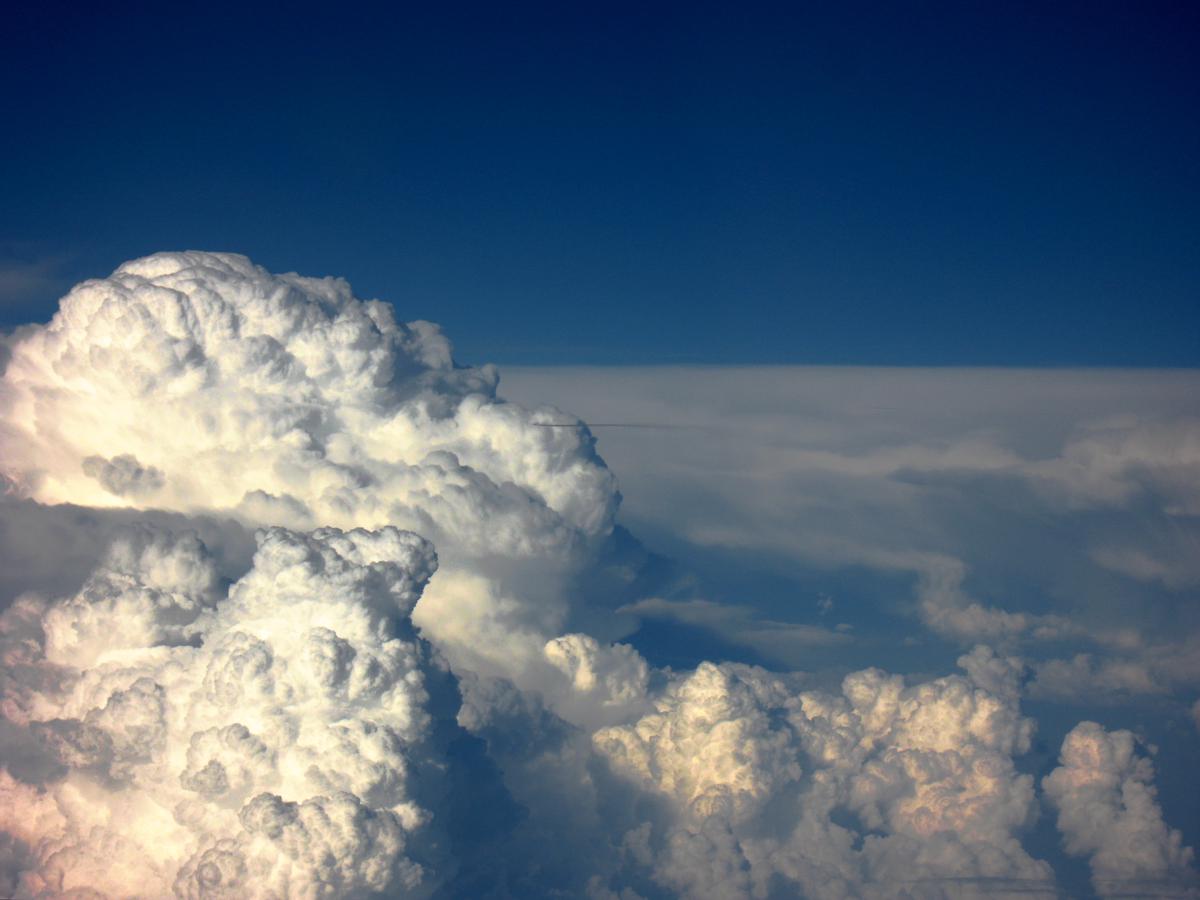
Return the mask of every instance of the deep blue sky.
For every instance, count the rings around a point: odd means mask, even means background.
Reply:
[[[395,301],[403,316],[440,321],[467,362],[779,362],[1200,365],[1200,45],[1194,4],[742,4],[594,4],[397,6],[387,10],[341,3],[291,13],[179,6],[9,9],[0,72],[0,323],[46,317],[65,286],[150,251],[185,247],[242,251],[272,270],[345,275],[360,293]]]

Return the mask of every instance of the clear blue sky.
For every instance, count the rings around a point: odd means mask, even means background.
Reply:
[[[0,67],[0,325],[47,317],[63,287],[150,251],[185,247],[242,251],[272,270],[346,276],[361,294],[395,300],[403,316],[442,322],[466,363],[627,362],[1200,365],[1200,49],[1197,6],[1182,3],[694,4],[396,5],[387,9],[336,3],[294,12],[161,4],[142,9],[28,4],[7,11]]]

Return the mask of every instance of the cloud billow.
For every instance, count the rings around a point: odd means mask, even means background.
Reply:
[[[86,887],[111,896],[342,896],[403,885],[411,895],[431,894],[437,842],[424,834],[436,827],[415,783],[442,777],[438,749],[431,745],[431,717],[455,712],[433,709],[427,683],[436,664],[432,650],[413,632],[408,615],[437,563],[428,541],[389,527],[378,531],[319,529],[308,535],[279,529],[263,530],[251,570],[224,591],[203,545],[194,538],[142,529],[117,539],[106,560],[74,596],[47,602],[28,596],[0,616],[4,655],[12,669],[4,694],[5,719],[28,728],[63,771],[38,785],[3,776],[3,828],[29,848],[38,865],[21,876],[20,889],[31,895],[58,895]]]
[[[94,555],[90,571],[66,592],[28,583],[1,615],[0,889],[15,896],[342,897],[870,897],[1056,896],[1055,871],[1022,843],[1039,816],[1039,784],[1018,765],[1036,731],[1020,706],[1027,666],[1012,650],[1015,636],[1072,630],[1062,617],[993,610],[965,596],[963,567],[949,555],[884,552],[875,563],[920,574],[921,614],[935,631],[1005,644],[1007,651],[973,645],[955,673],[911,682],[874,666],[846,674],[834,690],[805,675],[716,660],[686,671],[655,667],[620,637],[622,616],[655,616],[727,627],[733,642],[790,660],[852,641],[846,631],[759,620],[701,597],[662,596],[645,572],[645,554],[615,525],[620,493],[587,428],[553,407],[526,408],[498,397],[495,369],[459,367],[436,325],[398,322],[390,304],[356,299],[345,281],[270,274],[236,254],[158,253],[72,289],[51,322],[15,334],[0,385],[0,466],[11,496],[4,509],[63,542],[62,556]],[[1150,771],[1121,755],[1125,734],[1075,730],[1041,792],[1056,808],[1068,853],[1091,854],[1096,880],[1193,877],[1191,858],[1153,803]],[[1104,805],[1125,831],[1162,842],[1161,865],[1118,852],[1079,823],[1081,804]],[[1054,489],[1107,497],[1122,490],[1120,479],[1082,483],[1053,472]],[[1113,745],[1113,774],[1086,778],[1088,745]],[[1142,792],[1141,815],[1115,806],[1113,791]]]

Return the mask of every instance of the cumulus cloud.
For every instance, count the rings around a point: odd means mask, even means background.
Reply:
[[[957,478],[990,479],[1077,512],[1159,500],[1155,515],[1187,516],[1191,445],[1169,421],[1147,437],[1129,436],[1145,423],[1057,427],[1051,453],[974,421],[964,434],[934,420],[920,437],[864,414],[847,430],[815,394],[805,447],[773,417],[779,397],[708,390],[708,406],[767,439],[729,441],[711,458],[700,440],[657,447],[664,476],[650,486],[631,468],[641,503],[664,501],[684,539],[704,548],[753,547],[765,571],[780,552],[819,569],[856,566],[910,585],[899,611],[955,648],[962,674],[910,677],[839,661],[839,681],[718,660],[679,670],[653,667],[630,633],[655,620],[708,630],[776,665],[801,670],[811,653],[874,653],[880,645],[862,617],[838,628],[712,599],[685,577],[664,588],[654,557],[615,522],[620,495],[587,427],[551,406],[525,407],[499,397],[495,369],[458,366],[436,325],[398,320],[390,304],[356,299],[345,281],[270,274],[239,255],[189,252],[149,256],[71,290],[52,321],[14,334],[0,384],[1,536],[8,567],[0,566],[0,653],[0,892],[17,896],[337,897],[346,896],[677,898],[1055,896],[1055,872],[1021,843],[1039,813],[1036,785],[1021,763],[1036,730],[1019,705],[1028,670],[1015,649],[1087,641],[1139,660],[1160,657],[1151,678],[1193,684],[1191,645],[1152,640],[1120,623],[1100,632],[1079,608],[1015,602],[944,523],[925,489],[951,494]],[[1146,590],[1187,591],[1187,542],[1142,553],[1123,532],[1088,546],[1089,564]],[[1191,861],[1155,806],[1147,772],[1123,762],[1113,783],[1151,798],[1125,830],[1161,844],[1159,880],[1186,877]],[[1079,654],[1032,661],[1035,693],[1084,679],[1134,691],[1137,673]],[[1104,857],[1074,818],[1078,759],[1064,748],[1063,766],[1044,781],[1071,851]],[[918,389],[922,405],[964,413],[954,390],[934,403]],[[654,420],[652,391],[642,407],[604,418]],[[695,507],[675,503],[680,484],[694,489]],[[1105,815],[1129,819],[1109,797]]]
[[[1018,835],[1037,817],[1032,777],[1018,773],[1012,759],[1028,750],[1034,727],[1017,707],[1020,664],[981,647],[959,660],[967,673],[912,686],[877,669],[847,675],[838,694],[815,691],[749,666],[705,664],[676,680],[655,700],[655,710],[630,725],[600,730],[592,741],[617,775],[663,801],[658,811],[626,832],[631,858],[650,868],[652,881],[684,897],[767,896],[773,890],[808,897],[953,897],[1016,894],[1056,895],[1052,870],[1023,850]]]
[[[9,744],[39,743],[54,750],[53,790],[43,794],[10,773],[14,808],[42,810],[11,833],[33,840],[50,831],[69,850],[49,852],[26,876],[26,890],[66,890],[67,883],[115,889],[148,868],[159,892],[243,895],[250,888],[291,894],[310,881],[337,895],[405,885],[422,893],[441,878],[427,821],[446,822],[427,786],[404,786],[440,724],[425,711],[430,650],[414,637],[412,617],[484,697],[509,679],[553,707],[571,727],[594,728],[639,713],[644,707],[649,667],[634,650],[569,630],[582,574],[619,606],[623,562],[606,574],[604,562],[619,494],[586,429],[540,428],[540,421],[564,421],[558,409],[528,410],[497,398],[495,369],[458,367],[436,325],[396,322],[389,304],[357,300],[342,280],[271,275],[238,255],[188,252],[150,256],[72,290],[51,323],[16,334],[0,385],[0,460],[21,517],[39,524],[45,503],[174,512],[298,530],[267,530],[250,571],[216,563],[200,541],[142,527],[121,538],[75,594],[52,601],[26,593],[7,612],[6,717],[22,731]],[[308,576],[327,578],[337,557],[370,568],[368,596],[390,578],[388,617],[353,632],[338,601],[289,609],[292,565],[273,568],[275,553],[313,557]],[[69,796],[81,779],[105,785],[108,809],[161,808],[174,820],[156,856],[143,837],[74,818]],[[427,542],[422,563],[408,554],[382,577],[372,554],[400,553],[400,548],[365,550],[400,525],[436,540],[442,567],[415,614],[419,586],[433,573]],[[385,691],[387,711],[351,716],[344,707],[375,691]],[[229,707],[280,706],[227,722],[195,698]],[[328,853],[349,854],[345,873],[308,873]],[[96,874],[104,856],[144,862],[109,877]],[[324,685],[337,712],[301,699]],[[153,786],[129,780],[151,769]]]
[[[124,264],[110,277],[81,283],[66,296],[50,324],[21,334],[0,384],[0,457],[5,477],[17,492],[39,502],[219,512],[253,525],[364,527],[394,526],[412,529],[437,542],[443,573],[431,588],[425,625],[450,651],[484,643],[489,616],[461,618],[439,592],[457,597],[463,580],[486,578],[498,604],[517,603],[506,620],[535,634],[536,651],[567,620],[565,595],[525,603],[531,581],[547,582],[549,560],[562,572],[609,535],[619,498],[612,474],[597,457],[587,429],[536,427],[540,422],[564,420],[557,410],[532,411],[497,399],[495,369],[457,367],[441,331],[429,322],[398,323],[389,304],[357,300],[344,280],[271,274],[234,254],[164,253]],[[502,567],[473,561],[508,559],[509,579],[498,577]],[[528,559],[540,560],[533,575],[516,571]]]
[[[1095,722],[1081,722],[1064,738],[1058,767],[1043,780],[1044,793],[1057,810],[1058,824],[1068,853],[1088,858],[1095,889],[1100,896],[1176,896],[1200,897],[1200,875],[1193,866],[1194,850],[1184,846],[1181,833],[1166,826],[1155,794],[1153,764],[1137,751],[1137,739],[1129,730],[1108,731]]]
[[[112,896],[142,895],[196,897],[349,896],[390,889],[411,896],[431,893],[440,876],[431,810],[424,805],[443,766],[432,743],[432,716],[455,714],[433,708],[428,682],[437,677],[433,652],[413,631],[409,616],[437,562],[428,541],[390,527],[378,531],[321,529],[308,536],[276,528],[263,531],[251,570],[227,589],[218,581],[212,560],[197,537],[141,528],[119,539],[77,595],[46,602],[30,595],[0,616],[6,677],[2,701],[5,718],[28,731],[60,768],[40,783],[0,774],[0,826],[27,849],[16,896],[58,895],[85,888]]]
[[[0,442],[7,476],[38,501],[117,505],[135,483],[144,505],[182,509],[230,509],[265,495],[304,511],[313,523],[340,525],[419,524],[467,550],[521,554],[569,546],[574,537],[601,533],[610,526],[616,503],[611,473],[598,462],[582,430],[530,428],[534,415],[495,399],[496,370],[455,367],[446,338],[429,322],[397,323],[388,304],[356,300],[343,280],[274,276],[233,254],[166,253],[124,264],[109,278],[84,282],[67,295],[52,322],[15,342],[0,393],[4,419]]]

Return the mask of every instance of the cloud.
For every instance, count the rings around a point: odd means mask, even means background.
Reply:
[[[700,599],[678,600],[650,597],[622,607],[618,611],[644,619],[671,621],[709,629],[730,642],[748,647],[768,659],[802,668],[807,653],[814,647],[842,644],[853,639],[847,632],[818,626],[784,622],[757,618],[750,608]]]
[[[1172,410],[1189,402],[1170,380],[1155,419],[1119,417],[1082,381],[1055,396],[1086,398],[1087,421],[1065,421],[1056,406],[1025,428],[1027,380],[905,376],[875,397],[863,372],[784,374],[667,372],[665,395],[618,371],[609,402],[634,405],[608,421],[707,414],[699,429],[622,429],[612,448],[627,461],[633,520],[711,556],[732,550],[754,555],[730,598],[672,570],[616,523],[621,495],[588,427],[550,405],[511,403],[498,395],[495,369],[460,367],[436,325],[398,321],[390,304],[356,299],[345,281],[270,274],[239,255],[188,252],[148,256],[70,291],[52,322],[13,334],[0,386],[0,553],[0,652],[0,888],[22,898],[65,895],[288,896],[890,897],[1055,896],[1055,871],[1023,843],[1040,807],[1027,762],[1036,726],[1020,709],[1023,690],[1048,697],[1083,679],[1114,693],[1198,684],[1191,625],[1152,633],[1127,615],[1148,597],[1165,613],[1181,609],[1188,589],[1190,434]],[[658,668],[635,629],[648,620],[700,628],[794,671],[835,652],[837,673],[774,672],[718,659],[682,669]],[[873,579],[838,594],[838,628],[803,620],[830,612],[825,586],[759,603],[752,579],[786,570],[868,572]],[[954,649],[962,674],[939,675],[933,655],[915,677],[847,661],[901,641],[894,622]],[[1104,519],[1071,554],[1013,527],[1028,505],[1057,522],[1144,508],[1151,529]],[[1129,596],[1099,590],[1074,603],[1078,577],[1118,579]],[[1057,772],[1044,781],[1062,810],[1073,803]],[[1012,536],[1017,562],[978,551]],[[979,394],[1004,411],[1000,425],[978,408]],[[1010,579],[1054,588],[1030,599]]]
[[[1200,896],[1200,875],[1193,866],[1193,849],[1183,846],[1181,833],[1166,826],[1153,784],[1154,770],[1149,759],[1137,753],[1137,740],[1129,730],[1108,731],[1095,722],[1081,722],[1063,740],[1059,766],[1043,780],[1043,790],[1058,812],[1058,826],[1068,853],[1089,859],[1094,887],[1100,896]]]
[[[645,660],[632,647],[622,644],[602,646],[593,638],[584,634],[567,634],[547,642],[543,649],[544,658],[568,679],[566,686],[556,682],[547,690],[557,713],[567,721],[593,729],[599,725],[627,719],[645,707],[649,683],[649,668]]]
[[[1186,538],[1161,548],[1155,554],[1139,547],[1104,546],[1096,548],[1092,553],[1092,557],[1098,565],[1139,581],[1156,582],[1171,590],[1185,590],[1200,585],[1200,563],[1194,547]]]
[[[341,896],[396,889],[427,895],[447,871],[439,871],[432,810],[425,805],[442,769],[431,717],[455,715],[431,704],[437,661],[411,628],[409,615],[436,562],[428,542],[390,527],[377,531],[321,529],[307,536],[279,529],[263,531],[251,570],[225,590],[202,543],[193,535],[173,535],[143,526],[123,536],[76,595],[51,601],[30,598],[0,615],[6,670],[2,704],[6,719],[26,729],[61,769],[40,783],[28,783],[5,771],[0,778],[2,828],[28,848],[17,894],[27,896],[89,888],[115,897],[136,893],[188,896]]]
[[[4,430],[0,432],[7,476],[38,501],[118,505],[133,473],[155,472],[141,499],[163,508],[235,510],[252,492],[293,499],[323,524],[389,520],[431,526],[462,548],[522,554],[569,546],[573,535],[604,533],[615,509],[611,474],[597,461],[581,431],[529,427],[533,415],[494,399],[495,370],[455,368],[445,338],[429,323],[398,324],[385,304],[355,300],[340,280],[273,276],[232,254],[162,254],[124,265],[109,278],[85,282],[68,294],[54,320],[17,341],[3,384]]]
[[[797,581],[796,572],[852,574],[870,609],[909,617],[919,640],[927,629],[963,647],[982,640],[1018,644],[1026,655],[1060,654],[1063,642],[1074,652],[1114,652],[1114,632],[1137,633],[1140,640],[1184,657],[1200,631],[1192,606],[1200,526],[1194,513],[1200,427],[1195,401],[1200,379],[1196,372],[659,367],[661,368],[506,370],[505,393],[516,400],[562,404],[597,422],[657,422],[689,429],[614,429],[601,433],[601,449],[623,481],[625,522],[702,571],[714,555]],[[772,606],[754,599],[771,619],[792,605],[781,596]],[[849,620],[859,637],[870,636],[870,617]],[[728,604],[732,596],[709,590],[708,599]],[[876,580],[863,587],[864,570]],[[898,592],[907,583],[909,602]]]
[[[1123,506],[1141,497],[1160,497],[1163,510],[1170,515],[1196,516],[1200,511],[1200,421],[1194,414],[1161,421],[1153,416],[1124,415],[1083,425],[1057,458],[1025,464],[1024,472],[1039,488],[1063,499],[1071,505],[1086,507],[1112,505]]]
[[[21,595],[7,612],[6,717],[24,731],[8,743],[35,740],[55,751],[52,790],[9,774],[13,810],[9,831],[41,847],[48,831],[65,850],[49,852],[24,874],[26,891],[90,885],[109,892],[142,878],[157,891],[295,892],[315,879],[339,895],[405,884],[419,895],[458,878],[446,858],[445,828],[455,826],[436,796],[447,741],[464,741],[450,708],[434,716],[425,684],[446,657],[488,697],[487,685],[509,679],[553,705],[572,727],[597,727],[641,713],[649,668],[635,651],[568,630],[575,604],[615,586],[610,605],[621,605],[625,560],[610,544],[619,495],[586,430],[537,427],[565,416],[555,409],[529,411],[495,397],[495,370],[459,368],[435,325],[397,322],[386,304],[356,300],[342,281],[271,275],[239,256],[180,252],[138,260],[70,292],[53,321],[18,333],[0,387],[0,450],[11,509],[55,541],[29,545],[29,588],[53,583],[50,571],[72,541],[96,557],[96,543],[124,507],[132,517],[232,524],[203,526],[234,548],[252,526],[270,525],[253,562],[215,558],[200,540],[140,526],[116,543],[90,575],[64,576],[74,593],[50,602],[40,592]],[[436,539],[441,569],[413,610],[432,567],[408,554],[383,573],[371,554],[398,553],[396,523]],[[72,802],[81,782],[131,823],[132,833],[79,818]],[[363,620],[378,588],[393,605],[402,584],[404,600],[384,618]],[[346,872],[315,875],[311,868],[330,852],[350,854]],[[362,564],[366,583],[338,600],[356,582],[325,584],[336,572]],[[302,611],[290,594],[314,581]],[[158,850],[145,845],[151,825],[163,831]],[[439,651],[416,640],[411,614]],[[144,812],[173,809],[169,827]],[[230,720],[204,703],[249,713]],[[104,858],[123,860],[111,875],[99,873]],[[381,710],[359,701],[379,689]]]
[[[1068,659],[1051,659],[1037,664],[1035,678],[1030,687],[1030,692],[1034,697],[1095,701],[1117,697],[1167,694],[1169,689],[1166,682],[1159,680],[1146,662],[1123,659],[1097,659],[1089,654],[1078,654]]]
[[[537,634],[537,651],[565,619],[569,596],[527,598],[530,581],[547,583],[555,566],[560,580],[610,536],[619,498],[613,476],[596,455],[587,429],[536,427],[565,417],[556,410],[531,411],[496,398],[496,370],[455,366],[448,342],[430,322],[398,323],[389,304],[355,299],[345,281],[270,274],[239,255],[189,252],[160,254],[124,264],[108,278],[84,282],[68,293],[51,323],[22,332],[0,384],[0,456],[4,475],[17,493],[42,503],[165,509],[190,514],[215,513],[255,525],[410,528],[437,542],[443,571],[429,592],[428,605],[439,612],[421,620],[451,654],[457,641],[464,655],[483,641],[488,615],[462,619],[440,593],[454,595],[464,578],[486,579],[489,591],[518,603],[508,621]],[[505,578],[493,559],[510,560]]]
[[[1188,634],[1175,641],[1158,643],[1143,640],[1137,633],[1116,633],[1111,636],[1113,645],[1108,652],[1076,654],[1072,657],[1043,659],[1033,663],[1034,677],[1027,689],[1031,697],[1097,704],[1129,703],[1139,699],[1159,698],[1167,702],[1178,701],[1200,682],[1200,636]]]
[[[162,473],[154,467],[144,467],[131,454],[121,454],[108,461],[100,456],[90,456],[83,459],[82,467],[85,474],[99,482],[108,492],[116,496],[144,494],[152,494],[163,487],[164,481]]]
[[[1051,867],[1028,856],[1016,837],[1037,817],[1032,778],[1017,773],[1012,758],[1028,750],[1034,726],[1017,710],[1019,664],[980,647],[959,661],[968,673],[912,686],[877,669],[847,675],[839,695],[807,690],[754,667],[706,664],[676,679],[654,700],[655,711],[632,724],[598,731],[592,741],[618,777],[665,802],[659,813],[631,826],[625,842],[642,850],[631,853],[659,886],[685,897],[765,896],[772,886],[786,894],[817,898],[894,896],[903,883],[913,896],[934,897],[1056,893]]]

